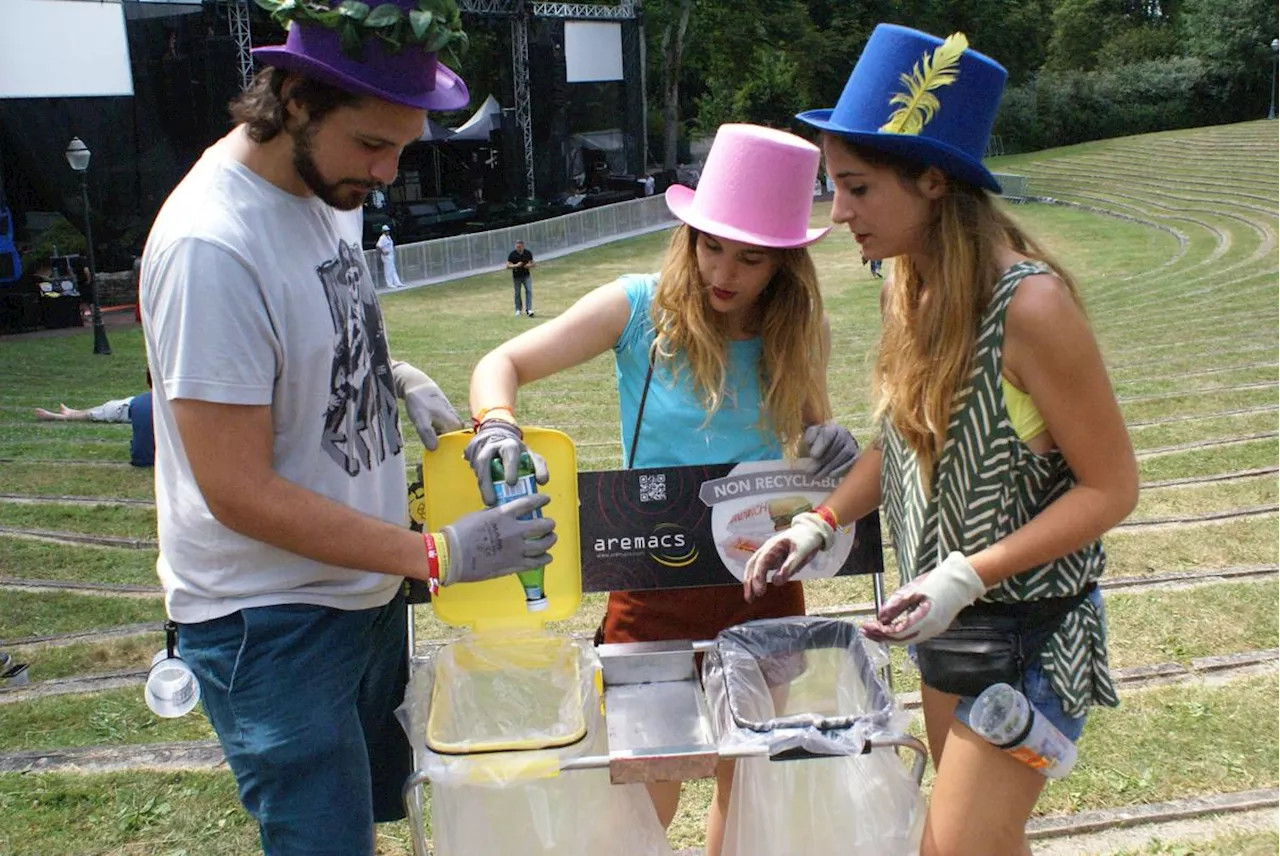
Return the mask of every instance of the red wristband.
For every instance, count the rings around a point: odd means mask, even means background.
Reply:
[[[830,508],[824,505],[821,505],[813,509],[813,513],[822,519],[834,530],[840,528],[835,514]]]
[[[440,585],[440,574],[439,557],[435,540],[432,533],[424,531],[423,538],[426,551],[428,570],[428,590],[433,598],[437,595]]]

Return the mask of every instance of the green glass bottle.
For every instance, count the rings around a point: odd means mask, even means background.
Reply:
[[[504,466],[502,460],[496,457],[491,461],[490,467],[497,503],[501,505],[523,496],[538,493],[535,470],[528,453],[523,453],[519,461],[517,481],[514,486],[506,484]],[[532,570],[517,572],[516,576],[524,590],[527,610],[531,612],[547,610],[548,603],[544,589],[544,569],[540,567]],[[537,509],[520,518],[527,520],[542,517],[541,511]]]

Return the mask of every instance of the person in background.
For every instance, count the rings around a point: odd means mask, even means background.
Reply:
[[[130,464],[136,467],[151,467],[154,463],[155,446],[152,416],[152,392],[148,391],[124,399],[112,400],[86,410],[72,409],[61,403],[57,412],[35,407],[34,414],[37,419],[43,421],[90,421],[108,423],[129,423],[132,428],[130,447]]]
[[[386,287],[393,289],[402,287],[403,283],[399,278],[396,264],[395,245],[391,233],[390,226],[384,224],[381,229],[381,234],[376,244],[380,257]]]
[[[514,250],[509,254],[506,266],[512,273],[513,283],[515,315],[520,316],[523,312],[529,317],[534,317],[534,313],[532,297],[532,281],[531,270],[535,265],[532,253],[526,249],[523,240],[516,240]]]
[[[673,233],[660,274],[625,276],[586,295],[562,315],[499,346],[478,362],[471,380],[471,409],[481,421],[466,451],[486,502],[494,501],[490,464],[500,458],[508,482],[514,484],[523,444],[515,409],[517,388],[612,351],[617,365],[623,459],[629,467],[656,467],[814,457],[817,477],[843,472],[857,456],[857,443],[847,430],[831,422],[826,386],[829,334],[816,272],[807,247],[828,231],[808,228],[819,152],[811,143],[781,131],[749,125],[720,126],[696,191],[677,185],[666,190],[667,205],[683,223]],[[612,593],[597,641],[607,643],[714,638],[720,630],[753,619],[804,614],[803,588],[796,582],[747,605],[735,585]],[[715,798],[707,820],[706,854],[720,856],[734,767],[727,761],[717,769]],[[662,824],[669,825],[678,807],[681,784],[663,782],[648,786]],[[550,477],[541,464],[540,481]]]
[[[830,541],[833,528],[883,506],[902,584],[862,630],[869,639],[913,647],[922,677],[922,708],[936,774],[920,853],[924,856],[1007,856],[1030,853],[1024,827],[1047,780],[1041,773],[973,733],[967,716],[972,697],[993,683],[1017,683],[1037,712],[1073,741],[1081,736],[1089,706],[1119,704],[1107,661],[1104,609],[1096,583],[1107,565],[1100,537],[1132,512],[1138,497],[1137,460],[1074,280],[994,201],[1000,187],[981,161],[1007,76],[1000,64],[972,50],[959,32],[944,40],[900,26],[880,25],[873,32],[835,108],[803,112],[798,118],[821,131],[827,168],[837,183],[831,219],[847,226],[866,257],[894,259],[892,272],[881,288],[882,336],[873,378],[881,435],[821,507],[765,543],[748,562],[744,591],[748,602],[787,580]],[[980,630],[988,640],[1010,639],[1022,662],[957,647]]]
[[[437,447],[437,434],[462,427],[455,411],[432,379],[407,363],[393,363],[373,280],[361,252],[363,202],[369,191],[394,180],[403,148],[420,136],[428,109],[461,109],[469,100],[464,82],[425,47],[463,41],[459,18],[435,17],[426,28],[405,28],[403,44],[392,50],[374,29],[360,27],[358,52],[310,2],[279,12],[289,23],[286,43],[254,50],[261,71],[230,106],[235,128],[207,150],[166,200],[151,231],[143,257],[141,300],[148,359],[155,385],[156,479],[160,575],[168,614],[177,626],[178,652],[196,674],[207,713],[267,856],[372,856],[375,823],[404,817],[401,788],[412,767],[412,750],[394,713],[408,679],[405,577],[435,586],[487,579],[545,565],[555,538],[552,519],[521,520],[547,502],[541,495],[464,516],[435,533],[409,530],[405,445],[396,399],[402,399],[428,453]],[[400,16],[418,11],[417,0],[391,0]]]

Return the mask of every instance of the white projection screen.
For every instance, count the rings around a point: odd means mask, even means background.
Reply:
[[[0,12],[0,98],[35,98],[134,95],[123,8],[119,2],[85,2],[81,0],[1,0]]]
[[[566,21],[564,27],[564,40],[567,83],[623,80],[623,73],[621,37],[621,24],[616,22]]]

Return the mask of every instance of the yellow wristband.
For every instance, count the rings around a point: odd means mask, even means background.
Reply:
[[[440,584],[447,584],[447,580],[450,563],[450,556],[448,544],[448,540],[443,532],[433,533],[438,559]]]

